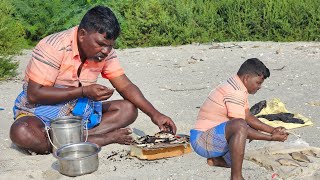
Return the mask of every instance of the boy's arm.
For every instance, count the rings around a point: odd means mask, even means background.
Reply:
[[[258,118],[251,114],[250,110],[248,109],[246,109],[245,112],[245,120],[246,120],[248,125],[252,128],[258,130],[272,134],[273,132],[276,128],[275,128],[264,123],[259,120]]]
[[[272,135],[271,133],[270,135],[268,134],[262,133],[258,131],[257,130],[250,127],[248,127],[248,134],[247,139],[254,140],[264,140],[271,141],[273,140]]]
[[[254,140],[259,140],[276,141],[283,141],[287,140],[288,134],[285,134],[281,132],[275,132],[269,135],[269,134],[262,133],[250,127],[248,127],[248,132],[247,139]]]

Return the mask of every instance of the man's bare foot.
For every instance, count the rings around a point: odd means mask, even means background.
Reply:
[[[108,133],[104,135],[113,137],[113,143],[124,144],[128,145],[132,143],[133,141],[132,135],[131,137],[132,132],[131,128],[121,128],[116,130],[115,130],[109,133]]]
[[[222,157],[217,157],[215,158],[208,158],[207,160],[207,164],[210,166],[226,167],[228,167],[225,161]]]
[[[132,133],[132,130],[129,128],[119,128],[121,129],[117,129],[108,133],[91,135],[88,137],[88,141],[91,142],[95,143],[100,146],[103,146],[114,143],[130,145],[133,141],[133,139],[130,134]]]

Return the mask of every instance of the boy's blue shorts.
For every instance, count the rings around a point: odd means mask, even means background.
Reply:
[[[205,132],[193,129],[190,130],[190,141],[191,145],[196,153],[201,156],[207,158],[219,157],[223,157],[229,167],[231,166],[231,158],[230,156],[228,143],[225,137],[225,129],[227,122],[225,122],[221,124],[206,131]]]

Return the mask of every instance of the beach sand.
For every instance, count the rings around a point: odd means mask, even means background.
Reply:
[[[229,42],[227,43],[197,44],[173,47],[162,47],[140,48],[117,50],[118,55],[128,77],[139,87],[146,97],[158,110],[172,118],[177,125],[179,134],[189,134],[189,130],[193,127],[199,108],[211,90],[236,72],[240,66],[246,59],[256,57],[264,62],[271,72],[271,76],[265,82],[262,89],[254,95],[249,96],[250,106],[262,100],[278,98],[284,103],[289,111],[301,114],[311,119],[315,125],[291,130],[301,135],[302,139],[312,146],[320,147],[319,135],[320,129],[320,89],[320,43],[312,42],[279,43],[273,42]],[[100,167],[94,173],[73,178],[62,175],[57,171],[57,160],[51,155],[28,155],[19,150],[12,144],[8,134],[13,120],[12,106],[15,99],[22,89],[23,72],[31,56],[31,50],[25,50],[22,55],[13,58],[20,62],[19,71],[19,76],[13,80],[0,82],[0,106],[6,110],[0,110],[0,163],[0,179],[44,179],[48,180],[59,179],[230,179],[230,168],[209,167],[206,163],[206,159],[199,156],[194,152],[177,157],[151,161],[144,161],[128,156],[129,146],[113,144],[103,147],[99,155]],[[243,174],[245,179],[271,179],[273,172],[266,169],[250,161],[245,160],[243,164]],[[160,131],[151,121],[149,117],[139,111],[139,115],[135,123],[130,126],[150,135]],[[246,150],[251,150],[265,146],[269,142],[263,141],[254,141],[247,144]],[[98,83],[109,86],[108,82],[100,77]],[[111,99],[121,99],[120,95],[115,93]],[[289,141],[295,138],[291,136]]]

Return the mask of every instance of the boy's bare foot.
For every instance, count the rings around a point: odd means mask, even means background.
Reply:
[[[218,157],[214,158],[208,158],[207,160],[207,164],[210,166],[226,167],[228,167],[226,162],[225,161],[222,157]]]
[[[238,177],[235,177],[231,176],[230,179],[233,180],[245,180],[242,176]]]

